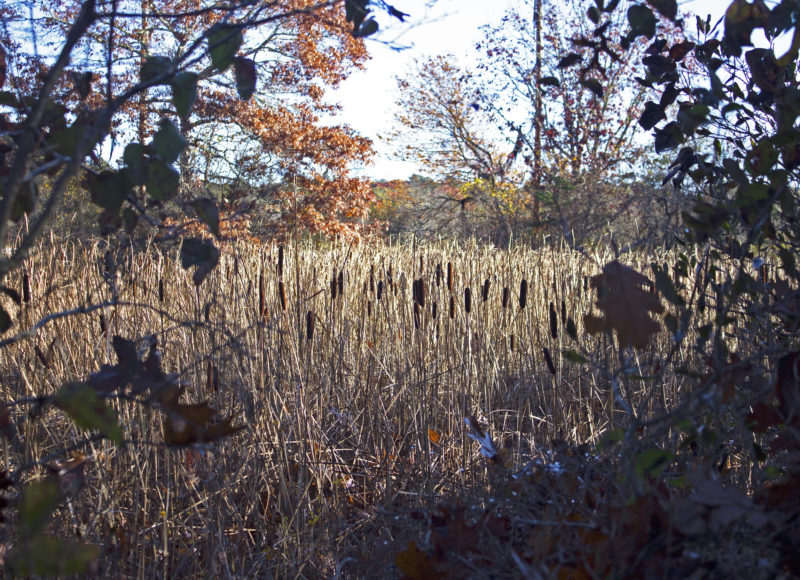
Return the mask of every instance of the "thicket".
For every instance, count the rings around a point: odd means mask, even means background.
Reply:
[[[3,387],[7,401],[0,418],[4,439],[4,563],[13,575],[82,573],[258,575],[402,575],[408,578],[510,576],[637,577],[743,574],[761,577],[799,574],[800,394],[797,180],[800,163],[797,2],[731,1],[721,29],[697,18],[697,37],[682,36],[675,0],[650,0],[627,6],[625,33],[607,25],[620,3],[596,0],[586,14],[593,25],[558,66],[574,69],[584,90],[603,96],[604,62],[644,38],[647,42],[639,82],[649,90],[638,124],[654,133],[656,151],[675,155],[663,183],[693,189],[677,251],[669,257],[578,251],[547,254],[422,246],[371,253],[368,247],[340,245],[323,254],[294,242],[262,249],[214,243],[221,224],[218,205],[204,196],[187,202],[211,236],[182,237],[157,220],[158,206],[178,192],[178,165],[186,145],[178,126],[165,117],[150,136],[127,145],[121,166],[98,171],[86,161],[113,127],[114,114],[152,87],[163,87],[169,110],[185,117],[197,97],[193,74],[220,74],[245,99],[253,95],[253,62],[239,53],[244,33],[263,22],[316,14],[317,6],[198,6],[177,16],[214,15],[174,57],[147,55],[130,86],[115,94],[109,68],[106,98],[96,108],[69,110],[56,95],[71,72],[68,94],[80,101],[88,79],[66,65],[91,26],[130,17],[168,18],[159,12],[126,14],[112,1],[80,4],[57,55],[31,75],[32,84],[4,92],[2,191],[0,198],[0,239],[16,226],[21,233],[0,260]],[[100,214],[106,238],[92,246],[37,247],[67,190],[80,173]],[[137,250],[119,230],[143,220],[170,233],[176,246]],[[347,0],[340,18],[357,38],[376,30],[367,1]],[[295,211],[292,226],[319,224],[318,180],[299,180],[305,218]],[[700,66],[704,82],[679,74],[690,55]],[[769,47],[752,48],[752,34],[763,34]],[[789,47],[776,55],[773,40],[787,36]]]

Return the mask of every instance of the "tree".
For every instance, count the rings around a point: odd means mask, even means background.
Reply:
[[[21,15],[22,5],[4,5],[0,11],[0,175],[0,238],[5,246],[0,262],[0,292],[19,305],[29,298],[28,272],[20,272],[31,249],[53,223],[66,191],[80,181],[92,203],[101,208],[108,249],[100,265],[108,283],[106,298],[50,314],[0,341],[0,349],[27,339],[53,320],[99,313],[121,304],[114,279],[124,266],[118,252],[132,245],[121,226],[134,231],[142,220],[162,230],[162,242],[180,243],[180,261],[198,287],[219,262],[220,251],[211,240],[174,236],[152,211],[178,196],[181,175],[175,163],[194,171],[195,165],[186,159],[187,139],[180,120],[199,118],[213,91],[202,86],[215,84],[221,100],[234,84],[241,100],[252,98],[259,77],[258,51],[244,41],[250,33],[255,40],[271,26],[282,23],[300,39],[302,30],[313,37],[285,47],[297,49],[274,62],[291,62],[284,74],[278,65],[271,76],[285,87],[308,86],[285,100],[315,98],[313,78],[294,78],[289,72],[324,70],[313,34],[321,22],[340,29],[344,45],[345,22],[352,26],[353,42],[378,30],[368,0],[311,3],[302,1],[212,4],[187,2],[159,5],[149,1],[128,5],[116,0],[88,0],[68,7],[60,36],[52,19],[39,20],[44,6],[31,4],[29,13]],[[185,386],[163,368],[156,333],[139,341],[121,336],[107,337],[116,359],[88,376],[12,404],[33,405],[32,421],[48,406],[57,407],[78,426],[92,432],[77,447],[105,439],[123,445],[125,436],[108,398],[116,397],[164,415],[164,446],[208,445],[241,429],[235,420],[206,403],[188,404],[182,400]],[[86,573],[99,549],[71,540],[53,538],[45,534],[50,515],[63,498],[57,481],[49,477],[24,487],[19,504],[19,528],[14,547],[4,558],[13,574],[49,576]],[[338,129],[315,129],[315,117],[300,104],[297,109],[309,131],[300,138],[288,132],[301,143],[274,154],[295,159],[287,165],[309,193],[294,206],[308,214],[317,206],[334,218],[362,210],[345,206],[360,199],[329,200],[342,192],[329,184],[323,158],[305,159],[317,138],[329,146],[346,138],[337,136]],[[219,235],[219,210],[214,200],[197,196],[189,205],[214,235]],[[3,472],[0,487],[21,486],[26,474],[41,467],[44,460],[27,464],[22,459],[11,474]],[[117,43],[130,40],[121,22],[141,23],[139,43],[124,48],[132,61],[124,61]],[[126,145],[120,159],[101,159],[116,138]],[[0,333],[7,333],[14,325],[6,306],[0,306]],[[12,431],[6,408],[0,410],[5,435]],[[400,19],[405,15],[383,2],[381,6]],[[165,22],[173,40],[158,37]],[[10,243],[12,230],[25,219],[25,225]],[[306,220],[310,226],[327,221],[329,216]],[[135,120],[135,135],[126,141],[121,136],[132,129]],[[22,280],[22,294],[13,287]],[[230,108],[230,116],[243,110]],[[233,340],[220,348],[233,348]]]
[[[213,59],[195,62],[195,69],[179,76],[177,88],[161,84],[142,91],[122,108],[112,121],[111,146],[101,153],[106,167],[129,142],[143,142],[155,133],[166,114],[187,141],[179,160],[184,192],[201,191],[204,185],[234,181],[254,192],[272,191],[276,197],[259,200],[268,207],[273,230],[299,225],[329,234],[356,235],[371,199],[367,182],[349,176],[352,163],[366,163],[371,152],[370,142],[342,126],[321,126],[320,115],[335,113],[336,107],[324,101],[326,87],[336,85],[368,58],[362,39],[351,34],[343,12],[333,3],[321,5],[308,1],[242,7],[224,14],[204,9],[202,3],[150,0],[144,2],[117,3],[113,29],[91,28],[76,48],[83,56],[74,75],[89,75],[88,110],[101,105],[109,86],[122,91],[138,82],[140,70],[158,71],[163,55],[172,58],[185,54],[203,31],[215,26],[221,38],[245,22],[259,21],[259,28],[234,32],[231,46],[217,52],[218,59],[231,61],[231,71],[213,67]],[[45,13],[41,34],[64,33],[80,7],[78,0],[65,4],[45,4],[36,8]],[[171,103],[171,92],[189,90],[196,86],[194,107],[187,102]],[[137,9],[166,18],[136,18]]]
[[[524,196],[520,181],[513,164],[517,150],[503,151],[491,129],[491,118],[486,115],[481,96],[472,74],[451,63],[449,58],[441,56],[417,64],[417,71],[397,81],[400,91],[398,120],[400,127],[391,137],[398,145],[400,155],[425,167],[428,173],[440,181],[453,185],[455,192],[449,201],[465,211],[476,205],[475,211],[488,217],[488,230],[491,238],[500,243],[507,243],[513,234],[515,220]]]

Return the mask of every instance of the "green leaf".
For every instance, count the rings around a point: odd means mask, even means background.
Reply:
[[[254,61],[248,58],[238,57],[234,59],[234,69],[237,91],[241,100],[249,100],[255,91],[257,80],[256,66]]]
[[[623,440],[625,436],[625,432],[622,428],[617,428],[606,431],[602,435],[597,446],[598,450],[602,451]]]
[[[146,162],[146,154],[149,148],[139,143],[131,143],[126,146],[123,155],[123,160],[127,166],[137,173],[143,172]]]
[[[356,38],[363,38],[371,35],[378,31],[379,27],[377,21],[373,18],[367,18],[358,28],[355,34]]]
[[[666,272],[666,268],[661,267],[655,263],[651,263],[651,268],[654,274],[656,287],[661,294],[671,303],[677,306],[681,307],[685,306],[685,302],[678,292],[669,276]]]
[[[649,39],[655,36],[657,20],[655,16],[648,7],[640,4],[635,4],[629,8],[627,14],[632,33],[634,37],[642,35]]]
[[[677,4],[676,0],[647,0],[648,4],[665,17],[671,20],[675,19],[677,15]]]
[[[65,411],[79,427],[89,430],[98,430],[109,439],[117,443],[121,443],[123,435],[117,420],[116,412],[86,383],[67,383],[59,390],[55,397],[55,405]]]
[[[165,201],[174,197],[178,191],[180,179],[179,173],[172,165],[159,160],[151,160],[147,163],[146,170],[145,183],[148,195],[158,201]]]
[[[661,129],[657,129],[655,133],[655,148],[657,153],[659,153],[673,149],[684,141],[684,137],[677,123],[673,121],[669,123]]]
[[[648,449],[640,453],[636,458],[635,467],[636,474],[641,478],[645,476],[656,476],[662,472],[669,464],[675,456],[672,452],[656,448]]]
[[[61,490],[56,478],[47,478],[30,484],[23,492],[19,507],[20,521],[24,535],[28,538],[41,534],[49,522],[52,514],[62,499]]]
[[[166,75],[168,75],[172,68],[173,64],[170,58],[159,56],[150,56],[145,61],[141,69],[141,78],[142,82],[148,82],[165,75],[164,82],[166,82]]]
[[[591,78],[581,79],[580,84],[585,88],[592,92],[595,97],[599,99],[603,98],[604,91],[602,85],[598,80]]]
[[[663,108],[658,104],[649,101],[645,103],[644,109],[640,118],[639,121],[640,126],[645,130],[649,130],[656,126],[660,121],[666,118],[666,116]]]
[[[584,364],[588,363],[588,360],[574,350],[570,349],[565,349],[562,351],[565,358],[570,361],[577,364]]]
[[[42,536],[38,536],[15,548],[8,556],[8,563],[15,576],[42,576],[47,577],[82,576],[90,572],[92,566],[96,561],[99,555],[99,547],[74,540]]]
[[[167,163],[173,163],[177,160],[187,144],[186,140],[171,120],[167,119],[162,119],[159,130],[154,136],[152,146],[155,153],[163,160]]]
[[[10,316],[2,306],[0,306],[0,334],[6,332],[12,325],[12,321]]]
[[[193,276],[193,280],[196,286],[200,285],[208,274],[215,268],[219,260],[219,249],[211,242],[205,240],[193,238],[184,239],[180,253],[182,266],[185,270],[195,265],[197,268]]]
[[[218,238],[219,236],[219,210],[215,201],[208,198],[201,198],[193,201],[191,205],[195,210],[199,217],[209,228],[212,233]]]
[[[171,83],[173,104],[179,117],[184,118],[188,117],[197,98],[198,75],[190,72],[183,72],[176,75]]]
[[[84,185],[89,192],[93,203],[105,209],[115,212],[119,210],[132,189],[134,185],[130,171],[104,171],[96,175],[91,175],[84,181]]]
[[[213,66],[221,70],[227,69],[232,63],[243,42],[243,35],[240,27],[221,23],[213,26],[207,31],[208,52]]]

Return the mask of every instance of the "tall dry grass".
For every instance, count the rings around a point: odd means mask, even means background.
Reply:
[[[3,399],[20,403],[11,408],[19,439],[4,444],[5,467],[34,479],[73,445],[88,456],[85,486],[60,509],[53,533],[78,536],[101,546],[100,574],[107,577],[308,577],[369,575],[374,551],[403,533],[391,522],[445,496],[486,485],[485,465],[463,427],[463,418],[473,414],[485,423],[513,466],[544,455],[553,440],[593,443],[633,407],[639,415],[655,416],[674,405],[686,379],[666,373],[659,384],[633,378],[620,382],[612,371],[626,365],[625,377],[644,375],[671,350],[671,337],[664,331],[649,349],[632,357],[616,351],[608,336],[586,337],[581,322],[595,300],[586,283],[613,255],[588,256],[563,249],[500,249],[466,244],[340,245],[228,246],[219,265],[198,289],[174,252],[156,249],[112,251],[99,241],[88,246],[73,242],[34,252],[19,275],[19,286],[30,281],[30,300],[19,310],[19,328],[27,328],[49,314],[117,298],[119,306],[53,319],[32,336],[0,350]],[[128,443],[117,447],[107,441],[91,441],[54,407],[39,408],[35,399],[116,361],[111,345],[113,335],[135,338],[156,335],[166,371],[179,373],[191,398],[240,417],[244,431],[209,448],[169,449],[163,445],[161,414],[123,397],[113,399]],[[653,256],[634,255],[625,263],[646,274]],[[581,365],[563,356],[568,349],[588,359]]]

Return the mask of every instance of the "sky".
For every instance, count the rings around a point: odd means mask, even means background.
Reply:
[[[361,134],[373,140],[376,153],[372,166],[359,169],[358,174],[377,179],[404,179],[421,170],[414,165],[394,158],[390,146],[380,141],[379,136],[388,132],[395,115],[396,86],[395,77],[403,75],[414,66],[414,60],[441,54],[452,54],[459,64],[467,66],[475,62],[474,44],[482,38],[481,25],[496,24],[508,9],[521,4],[518,0],[393,0],[390,4],[410,15],[405,23],[398,23],[384,14],[376,13],[381,27],[376,40],[368,39],[368,49],[372,56],[365,70],[356,72],[331,94],[331,100],[341,103],[342,112],[334,121],[349,125]],[[719,18],[730,1],[716,0],[679,0],[680,9],[702,15],[710,12],[714,18]]]

